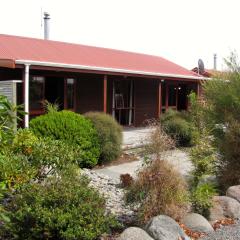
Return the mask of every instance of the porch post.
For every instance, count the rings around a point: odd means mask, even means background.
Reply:
[[[201,84],[199,81],[197,84],[197,97],[200,98],[202,93],[201,92],[202,88],[201,90]]]
[[[112,115],[114,119],[115,117],[115,84],[113,79],[112,81]]]
[[[165,101],[165,111],[169,110],[168,109],[168,105],[169,91],[169,87],[167,83],[166,84],[166,88]]]
[[[29,71],[30,65],[26,64],[25,66],[25,70],[24,87],[24,110],[26,114],[24,118],[24,124],[25,128],[28,128],[29,126]]]
[[[107,113],[107,75],[104,75],[103,86],[103,109],[104,113]]]
[[[133,108],[132,110],[133,106],[133,80],[129,80],[131,81],[130,84],[130,96],[129,111],[129,126],[130,126],[132,122],[132,118]]]
[[[159,81],[158,88],[158,96],[157,111],[157,117],[160,118],[162,107],[162,97],[161,90],[162,88],[161,81]]]

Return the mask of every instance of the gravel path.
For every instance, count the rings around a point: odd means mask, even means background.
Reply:
[[[232,225],[224,226],[214,232],[211,233],[204,237],[198,240],[240,240],[240,222],[239,220],[236,224]]]
[[[128,173],[134,177],[135,177],[136,173],[137,170],[142,166],[143,162],[143,158],[139,156],[138,155],[137,159],[139,160],[128,163],[121,164],[119,165],[106,167],[101,169],[96,169],[95,172],[102,174],[103,174],[114,180],[119,182],[119,178],[121,174],[125,174]],[[191,162],[190,162],[188,153],[184,151],[177,149],[175,150],[169,151],[165,153],[164,158],[175,166],[183,176],[187,176],[192,169],[193,168]]]
[[[123,224],[128,224],[134,221],[136,217],[136,214],[137,206],[130,206],[125,204],[124,198],[125,194],[125,190],[124,189],[120,187],[119,182],[112,178],[103,174],[97,172],[93,170],[86,169],[82,169],[82,173],[87,176],[90,180],[90,186],[96,189],[97,190],[105,197],[106,201],[106,212],[110,213],[116,216],[120,222],[125,223]]]

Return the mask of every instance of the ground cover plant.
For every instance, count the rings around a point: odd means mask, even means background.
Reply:
[[[90,112],[85,114],[86,118],[88,118],[93,124],[97,131],[98,136],[100,144],[101,153],[100,154],[99,163],[102,164],[109,162],[116,159],[120,156],[121,152],[122,138],[122,128],[113,117],[109,115],[104,113],[98,112]]]
[[[59,112],[55,111],[50,112],[44,115],[38,117],[30,121],[30,129],[39,137],[48,137],[52,139],[57,140],[63,141],[67,144],[74,146],[79,149],[78,163],[80,167],[91,167],[95,166],[98,162],[99,157],[100,153],[100,149],[98,137],[97,132],[94,127],[90,120],[85,118],[79,114],[64,110]]]

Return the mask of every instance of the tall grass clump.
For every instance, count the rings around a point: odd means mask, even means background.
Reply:
[[[174,167],[174,166],[165,160],[163,152],[173,148],[174,146],[172,139],[166,135],[159,125],[155,125],[155,130],[152,130],[150,137],[148,139],[148,145],[145,154],[149,156],[147,160],[140,170],[138,171],[136,179],[127,189],[126,199],[128,203],[139,204],[139,222],[146,222],[153,217],[160,214],[166,214],[176,219],[180,219],[183,216],[187,209],[188,203],[188,195],[186,182],[178,171]]]

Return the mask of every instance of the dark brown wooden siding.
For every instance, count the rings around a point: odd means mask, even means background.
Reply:
[[[76,111],[80,113],[84,113],[90,111],[103,111],[103,75],[85,75],[87,76],[82,76],[78,77],[77,81],[76,100]]]
[[[12,69],[4,68],[0,68],[0,81],[3,80],[22,80],[23,76],[23,72],[22,69]]]
[[[158,97],[158,80],[146,79],[140,79],[140,78],[134,80],[135,98],[135,126],[139,126],[144,125],[144,121],[148,119],[156,118],[157,117]]]

